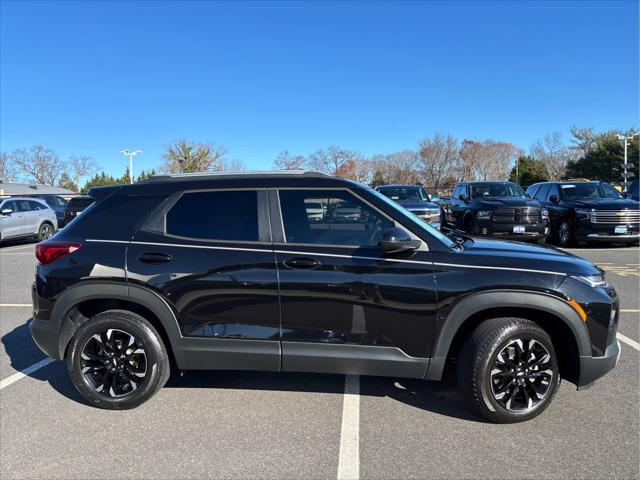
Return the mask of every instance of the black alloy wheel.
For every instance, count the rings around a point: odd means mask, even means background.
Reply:
[[[551,363],[551,356],[548,350],[536,339],[518,338],[511,341],[497,354],[490,374],[492,391],[495,400],[509,411],[524,411],[535,407],[548,393],[553,381],[554,372]]]
[[[84,345],[81,355],[81,370],[87,383],[98,393],[112,397],[120,397],[131,393],[137,389],[145,380],[147,372],[147,357],[142,342],[129,332],[115,329],[108,329],[92,335]]]

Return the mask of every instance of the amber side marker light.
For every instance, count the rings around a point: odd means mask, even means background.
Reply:
[[[572,299],[571,299],[566,302],[579,314],[579,315],[583,322],[587,320],[587,315],[586,313],[579,303]]]

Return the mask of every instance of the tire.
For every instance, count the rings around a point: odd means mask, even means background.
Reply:
[[[473,216],[469,215],[465,218],[464,222],[465,232],[469,235],[475,236],[479,235],[479,228]]]
[[[92,317],[79,328],[70,342],[67,359],[68,371],[77,390],[91,405],[101,408],[115,410],[135,408],[149,399],[166,384],[170,373],[170,366],[168,354],[159,334],[151,324],[139,315],[123,310],[110,310]]]
[[[563,220],[559,225],[557,234],[558,242],[561,247],[569,247],[573,245],[574,241],[574,236],[572,227],[569,221]]]
[[[458,386],[466,401],[482,416],[493,423],[513,423],[525,421],[536,417],[548,407],[557,391],[560,381],[557,358],[550,338],[545,331],[533,322],[520,318],[494,318],[484,322],[477,327],[463,345],[458,361]],[[518,359],[528,359],[530,369],[525,370],[518,365]],[[511,369],[510,364],[518,367]],[[514,357],[510,358],[512,349]]]
[[[39,242],[45,240],[46,240],[52,236],[55,232],[52,224],[48,222],[43,222],[40,226],[36,237]]]

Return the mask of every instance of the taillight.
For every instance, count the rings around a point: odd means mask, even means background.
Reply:
[[[53,241],[45,241],[37,244],[35,254],[40,264],[45,265],[49,264],[81,248],[83,244],[79,242]]]

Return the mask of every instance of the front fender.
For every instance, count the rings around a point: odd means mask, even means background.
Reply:
[[[537,310],[551,314],[561,319],[571,330],[578,346],[578,352],[581,357],[591,355],[591,347],[588,332],[584,323],[575,310],[560,298],[541,292],[510,290],[494,290],[472,294],[463,298],[456,303],[450,311],[437,335],[428,369],[425,376],[426,380],[441,380],[450,347],[456,334],[465,322],[473,315],[484,310],[499,308],[524,308],[530,310]]]

